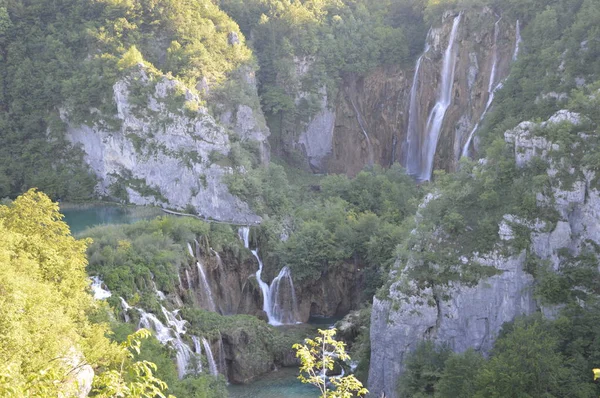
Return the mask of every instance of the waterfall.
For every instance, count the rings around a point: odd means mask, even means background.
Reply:
[[[488,99],[485,108],[478,121],[470,133],[466,142],[463,148],[461,156],[466,158],[469,154],[469,148],[472,141],[473,137],[479,126],[479,125],[483,120],[492,104],[496,91],[503,86],[503,81],[495,85],[497,71],[498,57],[498,38],[500,29],[499,24],[502,18],[501,16],[495,23],[494,32],[493,55],[492,66],[488,84]]]
[[[147,328],[153,330],[157,339],[161,344],[166,345],[170,344],[176,350],[176,360],[179,379],[183,378],[186,374],[190,373],[190,367],[194,354],[190,347],[182,340],[181,336],[186,333],[184,325],[186,321],[177,319],[176,315],[176,311],[172,312],[167,311],[164,307],[160,307],[167,320],[168,326],[164,325],[156,316],[139,308],[140,316],[139,328]]]
[[[202,350],[200,340],[197,336],[192,336],[191,335],[194,346],[194,351],[196,355],[197,361],[197,367],[198,373],[202,372],[202,360],[201,362]]]
[[[208,310],[211,311],[216,312],[216,308],[214,300],[211,289],[204,271],[204,268],[200,262],[201,261],[197,261],[197,265],[199,277],[199,286],[201,285],[204,290],[204,296],[206,296],[206,303],[208,306]]]
[[[186,266],[185,271],[186,281],[188,288],[188,289],[192,289],[191,279],[190,277],[188,268]]]
[[[130,322],[130,318],[128,314],[128,312],[131,308],[125,300],[121,297],[119,297],[123,311],[124,319],[125,322],[128,323]]]
[[[282,324],[289,324],[296,323],[296,315],[297,303],[296,296],[290,269],[286,265],[280,272],[276,278],[272,282],[269,290],[271,298],[272,311],[271,311],[273,318]],[[291,300],[285,300],[288,296]]]
[[[418,125],[420,119],[419,100],[418,92],[419,74],[423,58],[430,48],[429,44],[427,42],[423,53],[417,61],[410,94],[409,115],[407,130],[405,144],[405,154],[407,175],[419,175],[421,161],[420,154],[420,137]]]
[[[372,145],[370,139],[366,130],[366,125],[357,107],[354,102],[354,101],[350,95],[348,95],[352,106],[356,114],[357,120],[365,138],[367,143],[368,155],[368,165],[371,166],[374,164],[374,157]]]
[[[441,73],[441,84],[439,88],[438,99],[431,111],[427,121],[426,128],[425,144],[422,148],[425,162],[424,169],[421,170],[418,179],[424,181],[430,180],[432,173],[435,154],[440,133],[442,127],[446,112],[452,101],[452,90],[454,79],[457,51],[455,51],[456,37],[462,14],[460,12],[454,19],[448,45],[443,58],[443,65]]]
[[[94,276],[92,277],[91,278],[92,282],[90,286],[91,289],[93,294],[94,299],[99,300],[103,300],[108,298],[112,296],[111,292],[107,290],[106,290],[102,287],[104,284],[102,280],[101,280],[99,276]]]
[[[208,361],[209,371],[211,375],[216,376],[218,375],[218,371],[210,345],[207,340],[203,337],[202,336],[202,341],[206,355]]]
[[[520,23],[519,19],[516,22],[516,30],[515,37],[516,35],[515,45],[515,49],[513,55],[513,61],[516,61],[518,57],[520,49],[520,46],[522,42]]]
[[[189,242],[187,244],[188,253],[189,253],[191,257],[195,259],[198,273],[198,283],[197,287],[202,289],[201,293],[205,299],[203,304],[205,305],[206,309],[213,312],[217,312],[213,294],[212,290],[202,263],[200,261],[200,246],[199,242],[195,238],[194,242],[195,246],[195,252],[194,250]],[[189,288],[191,289],[192,287],[190,276],[187,267],[185,272]]]
[[[255,275],[263,296],[263,309],[266,314],[270,325],[279,326],[285,324],[296,323],[297,303],[291,273],[288,267],[284,267],[273,281],[271,287],[261,279],[263,264],[258,254],[257,250],[250,250],[259,263],[259,268]],[[238,233],[244,244],[245,248],[249,249],[249,227],[241,227]],[[286,283],[289,286],[291,299],[290,305],[286,306],[282,303],[285,298],[282,290],[279,288]]]

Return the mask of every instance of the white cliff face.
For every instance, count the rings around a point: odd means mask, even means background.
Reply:
[[[326,169],[326,159],[332,153],[336,113],[328,107],[328,99],[325,86],[321,91],[322,95],[321,100],[320,109],[301,134],[298,140],[298,144],[302,147],[306,156],[310,166],[313,170],[322,171]]]
[[[112,196],[111,187],[115,183],[124,185],[129,203],[143,205],[155,205],[177,209],[182,209],[191,206],[202,216],[219,220],[243,223],[254,223],[260,220],[240,199],[230,194],[223,180],[224,175],[234,172],[232,168],[211,163],[211,158],[216,154],[227,156],[230,150],[229,134],[199,105],[199,98],[176,81],[162,76],[151,78],[140,65],[130,76],[119,81],[113,86],[114,98],[117,108],[117,118],[121,125],[117,131],[97,124],[93,126],[69,124],[68,112],[62,112],[62,117],[68,124],[67,138],[74,144],[80,144],[85,153],[85,159],[100,180],[97,190],[100,195]],[[176,95],[194,110],[184,111],[171,103]],[[150,92],[146,97],[132,95],[134,84]],[[252,136],[247,139],[264,139],[265,137]]]
[[[555,308],[546,307],[536,301],[533,294],[534,278],[525,269],[528,254],[524,251],[510,256],[495,251],[487,254],[473,254],[461,261],[475,261],[482,265],[494,267],[501,273],[480,281],[476,286],[470,287],[455,283],[440,290],[430,289],[414,294],[416,287],[405,277],[406,271],[402,272],[398,280],[390,289],[387,299],[374,299],[371,322],[371,366],[369,376],[369,390],[375,396],[385,393],[388,398],[397,397],[396,389],[399,376],[403,371],[403,361],[419,342],[427,339],[439,343],[447,343],[455,352],[462,352],[469,348],[485,353],[489,352],[503,324],[520,315],[529,315],[539,310],[548,316],[555,316]],[[568,184],[561,180],[557,171],[562,165],[561,159],[555,159],[551,156],[560,146],[536,133],[548,125],[564,122],[579,124],[582,119],[580,115],[560,110],[546,122],[538,124],[525,122],[505,133],[505,142],[513,147],[517,164],[522,168],[536,157],[548,160],[550,188],[536,197],[539,205],[552,204],[559,216],[557,223],[540,220],[526,220],[511,214],[504,215],[498,226],[498,241],[509,245],[517,236],[515,226],[526,227],[530,232],[530,250],[537,258],[548,261],[556,272],[560,272],[564,259],[560,253],[566,249],[573,256],[578,256],[592,243],[600,245],[600,195],[594,173],[581,169],[572,168],[568,170],[573,180]],[[448,300],[440,299],[447,294]]]

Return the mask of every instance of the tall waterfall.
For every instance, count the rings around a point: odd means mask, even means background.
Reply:
[[[209,343],[206,339],[207,338],[202,337],[202,341],[206,355],[208,361],[209,371],[211,375],[216,376],[218,375],[218,371],[216,363]]]
[[[368,165],[371,166],[374,164],[374,155],[372,146],[371,141],[368,134],[366,130],[366,125],[363,118],[356,105],[354,101],[350,95],[347,95],[356,114],[357,120],[365,138],[367,144],[368,156]]]
[[[250,250],[259,263],[259,268],[255,275],[263,296],[263,309],[267,315],[270,324],[276,326],[296,323],[297,305],[295,291],[292,280],[291,271],[288,267],[284,267],[273,281],[271,287],[261,279],[263,264],[258,254],[257,250]],[[249,249],[249,233],[250,231],[248,227],[241,227],[238,232],[240,237],[244,243],[245,248]]]
[[[483,120],[492,104],[496,91],[503,86],[503,82],[495,83],[497,75],[498,57],[498,40],[500,27],[499,26],[502,16],[495,22],[494,32],[493,55],[492,66],[488,84],[488,99],[485,108],[478,121],[470,133],[468,138],[463,148],[461,156],[465,157],[469,155],[469,150],[473,137],[479,126],[479,125]]]
[[[518,19],[516,22],[516,30],[515,37],[516,35],[515,47],[513,55],[513,61],[516,61],[518,57],[522,40],[521,33],[520,22]]]
[[[218,360],[218,371],[225,376],[226,380],[228,380],[228,374],[226,361],[224,345],[220,331],[219,332]]]
[[[417,61],[410,94],[409,115],[406,138],[405,147],[406,170],[409,175],[418,175],[420,171],[421,158],[420,153],[420,137],[418,124],[420,119],[419,99],[418,92],[419,74],[423,58],[429,50],[430,47],[428,42],[427,42],[423,53]]]
[[[430,180],[432,173],[435,154],[440,133],[447,110],[451,104],[452,100],[452,90],[454,79],[457,53],[456,49],[456,37],[462,14],[462,12],[454,18],[448,45],[444,54],[441,75],[441,83],[439,88],[438,99],[431,111],[427,121],[425,140],[423,147],[423,156],[425,164],[418,175],[418,179],[422,181]]]

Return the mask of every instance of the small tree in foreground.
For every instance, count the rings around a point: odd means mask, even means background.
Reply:
[[[334,340],[336,329],[318,330],[319,335],[314,340],[310,339],[305,339],[305,345],[296,344],[292,347],[296,350],[296,355],[301,362],[299,379],[304,383],[314,385],[319,388],[321,393],[320,398],[351,398],[356,395],[361,397],[369,392],[364,388],[361,382],[352,375],[341,377],[333,377],[328,380],[334,387],[330,390],[328,386],[326,375],[328,370],[333,370],[336,358],[345,361],[350,359],[349,355],[345,352],[345,343]]]

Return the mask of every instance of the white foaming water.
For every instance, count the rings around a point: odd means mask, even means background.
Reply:
[[[430,47],[427,41],[426,43],[424,51],[417,61],[410,94],[409,115],[405,146],[406,150],[406,166],[407,174],[412,175],[418,175],[420,171],[421,158],[420,153],[420,137],[418,125],[420,119],[420,115],[418,89],[419,76],[422,60],[430,48]],[[429,32],[427,36],[429,38]]]
[[[501,16],[495,23],[494,32],[493,57],[491,71],[488,86],[488,99],[485,108],[478,121],[470,133],[462,151],[461,156],[465,157],[469,156],[469,148],[475,133],[483,120],[492,104],[496,91],[502,87],[503,81],[495,85],[495,81],[497,76],[498,50],[499,24],[502,18]]]
[[[270,325],[279,326],[285,324],[293,324],[297,323],[296,319],[297,309],[296,297],[292,279],[291,272],[288,267],[284,267],[273,281],[271,287],[261,279],[263,264],[258,254],[257,250],[250,250],[259,263],[259,268],[255,275],[263,296],[263,309],[266,314]],[[244,244],[245,248],[249,249],[249,233],[250,231],[248,227],[243,227],[239,229],[238,233]],[[282,288],[286,283],[289,287],[290,293],[290,302],[286,306],[286,296]]]
[[[128,314],[128,312],[131,308],[125,300],[121,297],[119,297],[123,311],[124,319],[125,322],[128,323],[130,322],[130,318]]]
[[[185,272],[186,280],[186,282],[189,290],[193,288],[193,286],[191,282],[192,279],[190,278],[189,271],[186,266]]]
[[[448,45],[444,54],[441,75],[441,83],[439,88],[438,99],[431,111],[427,121],[426,128],[425,145],[422,147],[425,164],[417,178],[422,181],[427,181],[431,178],[435,154],[440,133],[447,110],[451,104],[452,100],[452,89],[454,80],[457,52],[455,50],[456,36],[462,15],[462,12],[454,18]]]
[[[216,376],[218,375],[218,371],[214,358],[210,345],[207,340],[203,337],[202,336],[202,341],[206,355],[208,361],[209,371],[211,375]]]
[[[94,299],[99,300],[103,300],[108,298],[112,296],[111,292],[107,290],[106,290],[101,286],[104,284],[102,280],[98,276],[95,276],[91,277],[92,282],[90,286],[91,289],[93,294]]]

